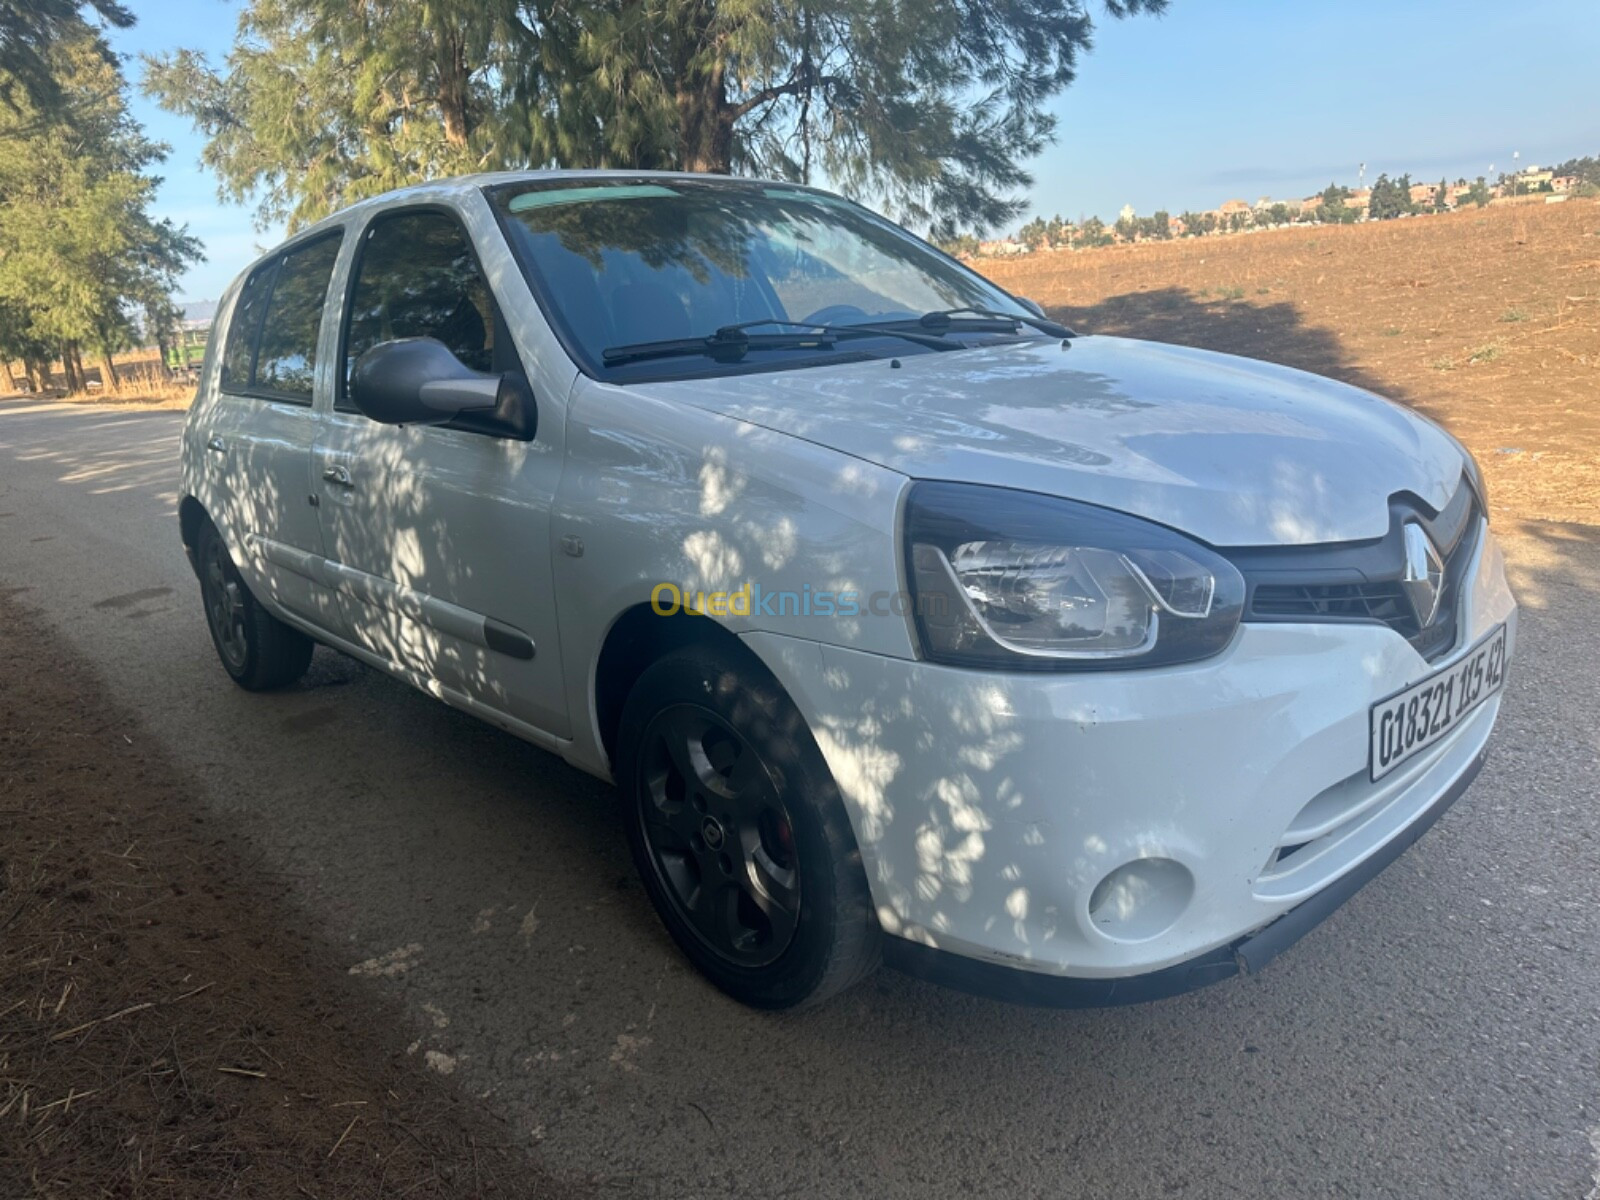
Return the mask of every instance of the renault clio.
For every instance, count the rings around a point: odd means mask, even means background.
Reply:
[[[247,269],[222,300],[211,353],[184,432],[180,523],[222,666],[245,689],[291,685],[321,642],[615,782],[636,866],[668,932],[707,978],[747,1004],[777,1008],[822,1000],[886,962],[954,985],[1042,1002],[1098,1005],[1161,996],[1262,967],[1399,854],[1461,794],[1483,762],[1515,642],[1516,618],[1477,465],[1458,442],[1430,421],[1368,392],[1279,366],[1169,345],[1073,332],[887,221],[841,197],[791,184],[672,174],[535,172],[450,180],[369,199],[303,231]]]

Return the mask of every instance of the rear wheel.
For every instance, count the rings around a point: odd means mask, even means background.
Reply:
[[[250,592],[239,573],[217,528],[208,520],[203,524],[196,546],[196,556],[207,621],[218,656],[231,679],[249,691],[270,690],[297,681],[308,668],[314,648],[312,640],[269,614]]]
[[[831,775],[797,710],[765,670],[714,650],[687,648],[649,667],[632,691],[622,716],[618,775],[635,863],[665,925],[690,960],[721,989],[749,1005],[782,1008],[819,1002],[863,978],[878,962],[879,936],[856,843]]]

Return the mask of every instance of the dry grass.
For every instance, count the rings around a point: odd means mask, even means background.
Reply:
[[[114,387],[102,387],[103,372],[98,364],[86,364],[87,375],[95,385],[87,392],[68,396],[62,386],[63,374],[59,363],[52,364],[52,386],[43,395],[62,402],[98,404],[145,410],[186,410],[193,401],[196,389],[194,383],[168,376],[162,369],[158,352],[153,348],[143,348],[118,357],[116,361],[118,381]],[[24,376],[19,363],[12,366],[14,377],[20,381]]]
[[[1444,216],[1343,227],[1297,228],[1240,236],[1034,255],[1014,260],[981,260],[978,267],[1014,292],[1033,297],[1079,330],[1146,337],[1238,353],[1317,371],[1386,394],[1439,420],[1465,441],[1484,465],[1497,511],[1528,518],[1600,523],[1600,414],[1592,403],[1600,377],[1600,202],[1574,199],[1559,205],[1498,206]]]
[[[166,379],[140,374],[123,380],[118,387],[65,398],[71,402],[104,404],[122,407],[186,410],[192,402],[196,393],[196,385],[191,382]]]

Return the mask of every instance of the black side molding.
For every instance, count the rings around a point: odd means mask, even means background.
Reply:
[[[1427,809],[1367,860],[1256,933],[1183,962],[1142,975],[1105,979],[1056,976],[962,956],[897,937],[884,938],[884,963],[916,977],[974,994],[1021,1004],[1069,1008],[1106,1007],[1145,1002],[1177,995],[1244,973],[1257,973],[1340,907],[1417,841],[1465,792],[1483,768],[1487,751],[1480,753]]]

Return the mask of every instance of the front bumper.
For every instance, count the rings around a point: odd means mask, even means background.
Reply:
[[[1409,825],[1371,857],[1258,932],[1188,960],[1142,974],[1116,978],[1081,978],[1027,971],[945,951],[903,938],[889,938],[884,959],[891,965],[914,976],[972,993],[1023,1003],[1061,1007],[1102,1007],[1146,1002],[1179,994],[1240,974],[1258,972],[1333,913],[1405,851],[1466,791],[1485,763],[1486,755],[1480,753],[1467,770]]]
[[[1341,903],[1404,849],[1462,792],[1481,763],[1501,699],[1494,695],[1446,738],[1374,785],[1367,777],[1369,706],[1452,662],[1500,622],[1508,625],[1508,657],[1515,649],[1516,613],[1498,548],[1486,529],[1460,599],[1458,648],[1429,664],[1397,633],[1366,624],[1244,625],[1227,651],[1212,660],[1170,669],[1087,675],[1023,675],[964,671],[765,634],[746,635],[803,712],[836,778],[852,818],[891,962],[971,988],[1070,1003],[1113,1003],[1167,994],[1261,965]]]

